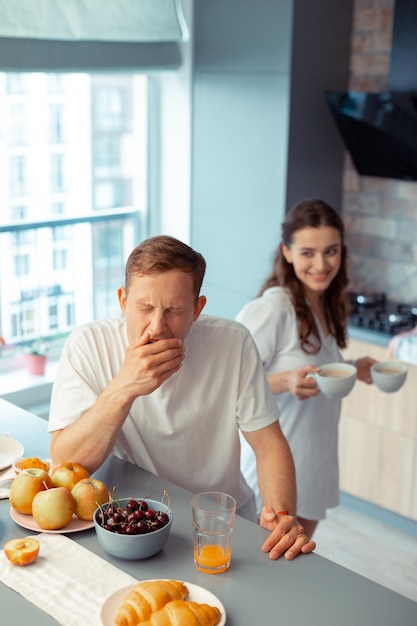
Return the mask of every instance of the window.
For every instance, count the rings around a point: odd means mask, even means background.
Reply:
[[[53,250],[53,257],[52,266],[53,270],[63,269],[67,269],[68,261],[67,250],[63,249],[57,249]]]
[[[65,206],[64,202],[52,202],[51,209],[51,214],[54,215],[64,215],[65,211]]]
[[[0,331],[7,343],[20,349],[38,337],[51,342],[62,339],[75,325],[118,313],[116,290],[124,282],[124,265],[129,252],[146,234],[147,212],[147,178],[148,77],[143,74],[39,73],[0,73],[0,96],[2,115],[0,119],[0,162],[6,165],[0,169],[0,205],[9,208],[0,215]]]
[[[27,142],[27,132],[25,114],[26,116],[26,110],[23,104],[16,103],[10,106],[9,113],[9,142],[11,145],[18,146]]]
[[[27,212],[27,207],[24,205],[19,205],[15,206],[11,205],[10,210],[10,216],[12,221],[24,220],[26,218]]]
[[[126,119],[125,113],[126,107],[126,96],[125,91],[122,86],[117,86],[97,85],[94,95],[95,120],[94,123],[96,129],[102,132],[107,132],[112,131],[114,132],[122,130]]]
[[[52,154],[50,160],[51,182],[51,192],[59,192],[64,191],[64,154]]]
[[[63,129],[64,125],[63,116],[64,109],[63,105],[59,104],[53,104],[49,106],[49,117],[50,139],[51,143],[58,143],[58,144],[63,142]]]
[[[29,264],[30,258],[28,254],[19,254],[14,256],[14,273],[15,277],[25,276],[29,275]]]
[[[26,75],[21,73],[8,73],[5,77],[6,83],[5,87],[6,93],[11,94],[22,94],[26,92]]]
[[[26,195],[28,191],[27,170],[27,160],[25,155],[12,156],[10,158],[10,197]]]

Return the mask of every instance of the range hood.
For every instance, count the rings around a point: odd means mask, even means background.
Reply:
[[[388,92],[375,94],[360,92],[346,92],[326,91],[327,101],[345,145],[359,174],[405,180],[417,180],[417,93]]]
[[[369,93],[350,91],[342,92],[326,91],[326,97],[337,126],[348,151],[358,172],[363,175],[409,180],[417,180],[417,5],[416,0],[395,0],[390,67],[387,89],[384,93]]]

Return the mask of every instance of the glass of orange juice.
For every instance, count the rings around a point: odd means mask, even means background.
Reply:
[[[231,557],[232,540],[236,507],[236,500],[231,496],[221,492],[205,492],[194,495],[191,501],[193,529],[194,562],[198,570],[205,573],[214,574],[225,572],[230,567]]]

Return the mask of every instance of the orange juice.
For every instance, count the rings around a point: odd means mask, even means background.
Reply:
[[[206,573],[221,573],[226,571],[230,565],[230,549],[226,549],[219,545],[211,544],[207,544],[200,547],[201,548],[195,547],[194,556],[196,565],[199,570]]]
[[[202,572],[209,574],[215,574],[225,572],[230,567],[232,541],[236,501],[233,497],[221,492],[204,492],[193,496],[191,501],[193,532],[194,562],[197,569]]]

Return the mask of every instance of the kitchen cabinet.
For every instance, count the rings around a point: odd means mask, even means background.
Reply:
[[[343,401],[339,434],[340,486],[342,491],[411,519],[417,520],[417,405],[415,398],[417,383],[417,367],[409,365],[407,378],[404,386],[397,392],[391,394],[383,393],[375,386],[357,381],[353,390]],[[347,359],[355,359],[367,355],[379,360],[388,360],[386,347],[358,340],[351,339],[343,355]]]

